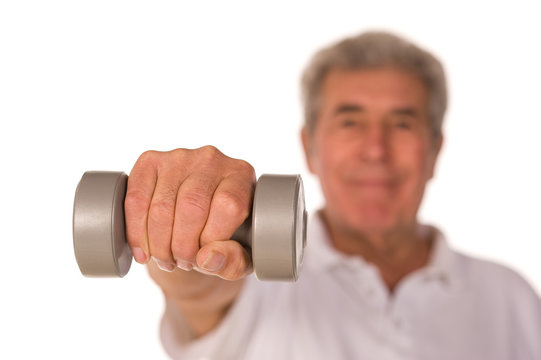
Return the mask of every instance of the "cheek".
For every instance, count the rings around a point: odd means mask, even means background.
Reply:
[[[310,157],[311,161],[312,172],[317,176],[324,196],[327,204],[331,203],[342,202],[342,192],[345,190],[340,181],[340,177],[341,169],[345,161],[344,159],[345,155],[340,147],[328,141],[318,143],[316,150]]]
[[[401,173],[404,181],[401,188],[400,196],[403,202],[411,203],[411,206],[418,206],[423,196],[426,183],[432,177],[433,161],[433,157],[429,152],[430,150],[426,144],[420,144],[404,150],[396,152],[397,167],[399,167]]]
[[[327,178],[334,173],[335,173],[343,153],[342,149],[336,142],[331,139],[323,137],[324,138],[316,138],[316,139],[311,157],[311,163],[314,173],[322,179]]]

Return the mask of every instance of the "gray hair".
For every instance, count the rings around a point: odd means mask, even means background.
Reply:
[[[301,83],[302,89],[302,98],[304,106],[305,126],[309,134],[313,134],[321,104],[321,86],[327,74],[335,68],[348,69],[376,68],[386,66],[390,66],[408,71],[416,75],[424,82],[427,87],[429,99],[429,118],[431,123],[433,136],[437,139],[441,134],[441,129],[447,105],[447,92],[445,75],[442,64],[431,54],[408,41],[395,35],[384,32],[368,32],[345,39],[321,50],[315,54],[303,74]]]

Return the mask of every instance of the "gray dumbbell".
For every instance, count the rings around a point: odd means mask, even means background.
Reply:
[[[235,233],[232,238],[242,243],[246,247],[251,248],[254,270],[259,280],[295,281],[298,277],[306,241],[306,214],[302,181],[299,175],[267,175],[260,176],[256,186],[251,216]],[[123,277],[129,270],[132,260],[132,255],[125,236],[124,205],[128,176],[122,172],[90,171],[84,173],[77,187],[74,203],[73,220],[73,240],[76,260],[83,275],[94,277]]]

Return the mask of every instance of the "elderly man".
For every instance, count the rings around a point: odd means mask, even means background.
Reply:
[[[165,152],[146,152],[138,159],[130,175],[125,206],[128,239],[137,263],[148,263],[151,276],[162,289],[167,302],[161,330],[162,342],[171,357],[198,359],[541,359],[541,299],[519,275],[500,265],[475,259],[452,250],[438,229],[418,223],[417,214],[427,182],[432,178],[443,139],[441,128],[446,106],[446,87],[443,68],[433,56],[401,38],[385,33],[367,33],[338,42],[316,54],[303,76],[305,116],[302,138],[309,170],[319,178],[326,202],[324,208],[310,218],[303,271],[297,283],[262,283],[249,276],[252,267],[248,252],[230,237],[249,215],[255,180],[254,169],[244,161],[228,158],[213,147]]]

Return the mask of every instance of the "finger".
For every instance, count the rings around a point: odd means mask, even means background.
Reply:
[[[175,214],[171,246],[172,253],[178,267],[185,270],[191,270],[195,262],[196,255],[199,250],[200,243],[199,238],[208,218],[212,196],[221,179],[218,175],[201,172],[187,177],[180,186],[177,197]]]
[[[158,178],[148,213],[148,234],[150,254],[155,260],[160,268],[171,271],[176,267],[171,249],[171,243],[177,198],[177,194],[182,181],[184,180],[181,173],[173,167],[167,167],[158,172]]]
[[[239,242],[232,240],[225,241],[214,241],[202,247],[197,254],[196,260],[197,268],[200,272],[218,276],[226,280],[239,280],[252,272],[252,263],[250,253]]]
[[[213,196],[209,216],[206,224],[201,236],[201,246],[217,240],[229,240],[233,234],[247,218],[251,212],[253,196],[255,187],[255,176],[237,176],[226,177],[219,185]]]
[[[142,155],[132,170],[128,179],[126,195],[124,204],[125,216],[126,234],[127,240],[136,261],[143,264],[147,262],[150,256],[148,241],[147,222],[149,208],[156,183],[157,175],[156,167],[149,161],[144,158],[149,156]]]

